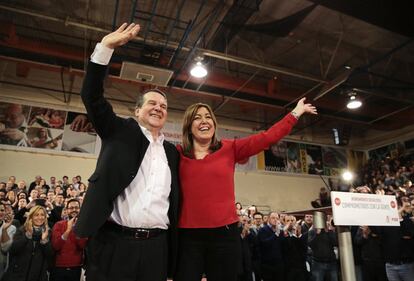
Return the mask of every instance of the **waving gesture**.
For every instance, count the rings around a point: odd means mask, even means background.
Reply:
[[[101,43],[105,46],[112,49],[124,45],[137,35],[140,29],[140,27],[138,24],[132,23],[128,25],[127,23],[123,23],[118,29],[111,33],[107,35],[102,39]]]
[[[300,99],[292,112],[292,114],[296,116],[296,117],[300,117],[302,114],[307,113],[313,114],[317,114],[317,110],[316,107],[311,104],[307,103],[305,104],[306,97],[305,97],[301,99]]]

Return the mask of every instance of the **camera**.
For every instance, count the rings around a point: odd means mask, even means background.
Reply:
[[[42,236],[43,228],[33,227],[32,238],[33,241],[36,242],[40,242]]]

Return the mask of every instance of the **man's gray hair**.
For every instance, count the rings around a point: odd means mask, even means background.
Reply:
[[[138,108],[140,108],[143,104],[145,100],[145,95],[150,92],[155,92],[161,95],[167,100],[167,96],[164,92],[157,88],[155,88],[147,90],[137,96],[139,97],[137,98],[135,107]]]

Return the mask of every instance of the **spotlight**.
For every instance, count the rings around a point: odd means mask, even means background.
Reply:
[[[205,67],[202,63],[201,61],[203,60],[202,57],[196,57],[195,60],[196,62],[194,66],[190,71],[190,74],[194,77],[198,78],[202,78],[206,76],[208,73]]]
[[[356,94],[355,92],[351,92],[350,94],[349,92],[349,100],[347,104],[347,108],[352,109],[356,109],[360,107],[361,107],[362,103],[358,98],[357,100]]]
[[[348,181],[348,182],[352,181],[353,177],[353,174],[349,171],[347,170],[343,172],[342,176],[343,180]]]

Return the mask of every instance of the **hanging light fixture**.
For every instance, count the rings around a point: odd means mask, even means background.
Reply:
[[[352,172],[348,170],[345,170],[342,174],[342,179],[345,181],[349,182],[353,180],[354,176]]]
[[[358,99],[357,100],[356,93],[354,92],[352,92],[348,94],[349,96],[349,100],[347,104],[347,108],[352,109],[356,109],[362,106],[362,102]]]
[[[203,58],[199,56],[195,58],[195,62],[196,62],[192,69],[190,71],[191,76],[198,78],[202,78],[206,76],[208,73],[207,69],[205,67],[202,63]]]

